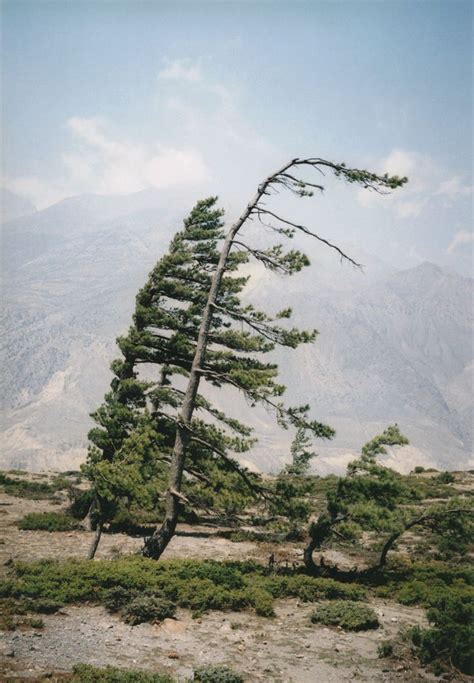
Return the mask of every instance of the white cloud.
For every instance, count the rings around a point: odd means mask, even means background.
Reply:
[[[474,243],[474,233],[464,230],[456,232],[453,238],[447,249],[447,253],[451,254],[457,249],[461,246]]]
[[[151,140],[143,143],[117,132],[112,121],[103,118],[74,116],[65,123],[70,136],[70,143],[60,156],[65,172],[49,181],[41,176],[7,178],[5,184],[9,189],[30,199],[41,209],[66,197],[84,193],[109,194],[127,194],[150,187],[161,188],[182,187],[209,191],[212,177],[212,192],[223,192],[224,186],[228,195],[242,193],[242,183],[251,190],[262,174],[280,158],[280,153],[249,125],[240,102],[239,91],[235,84],[222,83],[206,74],[202,67],[203,60],[178,59],[166,60],[158,76],[159,88],[153,100],[153,115],[159,114],[161,125],[161,140]],[[252,159],[251,169],[242,179],[242,169],[249,168],[249,159]]]
[[[164,80],[180,80],[192,82],[198,82],[203,79],[200,60],[195,62],[191,59],[187,58],[171,60],[164,58],[165,67],[159,72],[158,77]]]
[[[409,176],[412,174],[417,165],[416,158],[414,154],[405,150],[394,149],[382,162],[382,170],[390,175]]]
[[[472,186],[463,183],[461,177],[456,175],[448,180],[441,182],[436,193],[438,195],[445,196],[452,200],[456,199],[460,196],[467,196],[471,194],[473,190]]]
[[[105,121],[95,118],[82,118],[74,117],[67,122],[79,146],[78,151],[64,155],[63,160],[70,172],[72,177],[94,183],[95,191],[101,194],[130,193],[149,187],[161,188],[200,183],[208,178],[208,170],[203,158],[197,150],[190,148],[180,149],[156,144],[151,149],[146,146],[118,140],[112,136]]]
[[[73,117],[67,121],[67,126],[72,135],[74,149],[64,153],[61,157],[66,170],[64,178],[59,182],[47,183],[34,176],[5,178],[2,183],[10,190],[28,198],[40,209],[71,195],[88,192],[100,194],[123,194],[135,192],[149,187],[164,188],[200,184],[208,178],[209,172],[201,153],[191,147],[181,148],[156,144],[150,147],[118,139],[111,131],[111,126],[104,119]]]
[[[357,200],[364,207],[382,206],[394,210],[398,216],[403,219],[416,218],[428,207],[442,198],[451,202],[457,201],[461,198],[472,193],[472,188],[463,183],[461,176],[445,177],[443,169],[434,162],[431,158],[412,151],[400,149],[395,149],[376,166],[380,173],[386,173],[390,175],[407,176],[409,181],[404,187],[390,195],[382,197],[376,193],[361,189],[357,190]]]

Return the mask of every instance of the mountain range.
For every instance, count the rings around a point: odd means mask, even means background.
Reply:
[[[315,472],[340,471],[367,440],[394,421],[410,439],[410,445],[387,456],[387,462],[406,472],[416,465],[456,469],[468,467],[472,452],[473,378],[472,322],[473,280],[444,270],[430,262],[397,272],[369,254],[364,254],[365,273],[341,266],[329,253],[310,245],[311,266],[288,280],[257,267],[249,268],[250,279],[246,294],[249,300],[269,311],[292,306],[294,324],[320,330],[316,343],[293,350],[276,351],[289,404],[309,403],[315,417],[332,425],[338,433],[333,441],[316,444],[319,456],[314,462]],[[87,195],[70,198],[42,211],[9,197],[15,215],[2,225],[2,362],[1,391],[4,402],[2,417],[2,466],[29,469],[72,469],[85,459],[90,412],[100,403],[110,381],[109,361],[117,355],[114,338],[128,328],[136,293],[190,208],[184,198],[150,190],[131,195],[108,197]],[[272,417],[227,393],[216,393],[213,399],[254,426],[260,441],[244,462],[265,471],[277,471],[288,460],[290,433],[276,429]]]

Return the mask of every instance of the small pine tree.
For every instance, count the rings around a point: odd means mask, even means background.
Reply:
[[[335,536],[360,543],[364,533],[376,533],[378,540],[383,539],[377,569],[385,567],[388,553],[403,534],[416,526],[428,532],[433,543],[441,550],[461,553],[466,550],[467,540],[472,532],[472,507],[468,501],[455,498],[446,503],[436,504],[419,510],[419,496],[397,472],[377,462],[377,456],[387,453],[386,446],[402,446],[408,444],[408,440],[400,431],[398,425],[393,425],[367,443],[362,449],[360,457],[348,465],[347,475],[339,479],[335,490],[328,492],[326,510],[310,528],[310,542],[305,551],[305,562],[308,569],[313,572],[319,571],[312,558],[313,551],[331,540]]]
[[[285,473],[295,476],[303,476],[307,475],[310,467],[310,462],[316,455],[315,451],[310,450],[312,441],[304,427],[299,427],[291,444],[290,453],[293,461],[285,468]]]

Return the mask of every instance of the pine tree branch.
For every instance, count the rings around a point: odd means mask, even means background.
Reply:
[[[191,429],[191,440],[202,445],[211,450],[220,457],[225,460],[230,467],[243,479],[252,493],[259,493],[264,499],[271,499],[266,493],[271,493],[269,489],[251,481],[236,461],[235,461],[223,451],[214,445],[198,436]]]
[[[209,375],[228,383],[244,393],[246,397],[255,402],[261,402],[270,409],[275,411],[281,419],[284,415],[295,427],[302,427],[310,431],[315,431],[312,423],[305,420],[301,417],[294,414],[291,409],[285,408],[282,404],[278,404],[272,401],[265,395],[255,391],[248,389],[237,382],[225,373],[218,373],[209,369],[200,369],[199,372],[204,375]],[[332,438],[323,435],[321,438]]]
[[[284,341],[282,338],[282,330],[276,329],[266,322],[257,320],[236,311],[231,310],[214,303],[212,307],[235,320],[242,322],[246,324],[257,333],[273,343],[285,345]]]
[[[378,566],[381,569],[385,564],[387,555],[393,545],[397,540],[401,536],[408,530],[429,520],[435,518],[439,511],[431,509],[432,510],[405,523],[402,529],[393,533],[386,541],[382,549]],[[472,512],[472,510],[468,508],[450,508],[452,509],[443,510],[443,514],[449,515],[454,514],[459,514],[467,512]]]
[[[357,268],[361,269],[362,265],[347,255],[336,245],[321,237],[304,226],[285,219],[279,216],[270,210],[260,207],[256,207],[253,212],[257,215],[261,223],[267,227],[273,228],[273,226],[264,222],[261,218],[262,215],[268,215],[279,221],[316,239],[329,247],[339,253],[341,260],[346,260]]]
[[[246,244],[242,242],[237,240],[233,240],[233,245],[238,245],[244,248],[258,260],[269,267],[275,270],[280,270],[286,274],[291,274],[291,271],[280,262],[276,261],[260,250],[252,248]]]
[[[210,442],[202,438],[190,425],[186,425],[185,428],[190,434],[190,440],[199,443],[207,448],[227,462],[231,469],[237,473],[244,481],[252,492],[258,492],[264,497],[268,489],[252,482],[234,459],[229,456],[222,450]],[[162,416],[168,419],[177,425],[184,426],[180,420],[175,417],[161,411],[155,411]]]

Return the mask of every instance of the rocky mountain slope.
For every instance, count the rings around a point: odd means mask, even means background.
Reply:
[[[397,466],[408,470],[415,464],[433,464],[445,467],[466,467],[472,450],[472,311],[473,281],[442,270],[429,262],[396,274],[367,256],[366,276],[341,267],[320,250],[313,253],[313,266],[287,281],[255,268],[249,287],[248,298],[270,310],[292,305],[296,323],[321,330],[316,344],[278,356],[290,403],[311,403],[316,416],[337,428],[337,439],[319,447],[318,469],[324,471],[340,469],[368,438],[390,422],[397,421],[412,441]],[[128,327],[135,294],[190,207],[180,198],[148,191],[125,197],[82,196],[65,200],[45,210],[7,222],[2,231],[2,362],[1,391],[4,398],[2,464],[9,467],[69,469],[85,457],[90,412],[101,400],[110,380],[108,364],[115,354],[114,338]],[[235,402],[234,396],[217,396],[223,406],[240,411],[255,425],[261,442],[247,460],[266,470],[278,469],[287,457],[290,435],[276,432],[272,419]]]

